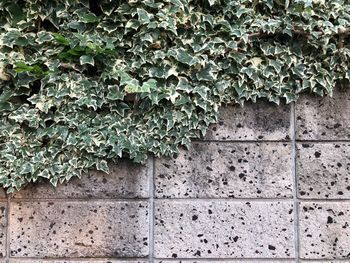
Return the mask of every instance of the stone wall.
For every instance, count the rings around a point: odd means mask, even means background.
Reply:
[[[151,159],[144,167],[124,161],[108,175],[92,172],[83,178],[54,189],[45,183],[24,190],[8,197],[2,192],[0,210],[0,252],[4,262],[21,262],[25,263],[42,262],[116,262],[195,263],[272,262],[350,262],[350,90],[335,92],[335,99],[305,96],[295,105],[274,106],[267,103],[249,104],[244,108],[234,107],[223,107],[219,123],[210,128],[204,141],[194,141],[189,151],[184,151],[175,159]]]

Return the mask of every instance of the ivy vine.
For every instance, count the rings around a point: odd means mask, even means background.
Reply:
[[[350,78],[349,62],[350,52],[350,0],[170,0],[1,0],[0,5],[0,183],[9,193],[45,177],[55,186],[92,168],[108,172],[107,161],[127,157],[142,163],[150,152],[158,156],[176,154],[180,145],[188,146],[193,138],[203,136],[208,126],[216,121],[220,106],[265,98],[274,103],[295,101],[303,91],[321,95],[330,94],[336,85],[347,86]]]

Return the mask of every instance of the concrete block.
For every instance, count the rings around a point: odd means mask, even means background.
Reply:
[[[22,259],[11,259],[10,258],[9,263],[148,263],[148,261],[130,260],[126,261],[122,260],[111,259],[101,260],[95,259],[97,260],[53,260],[35,259],[36,260],[28,259],[30,260]]]
[[[298,262],[305,263],[350,263],[350,261],[344,260],[346,261],[342,260],[324,260],[320,261],[314,260],[309,261],[307,260],[302,260]]]
[[[214,260],[210,260],[209,262],[212,263],[243,263],[247,262],[254,263],[294,263],[294,261],[284,260],[283,261],[277,260],[272,260],[274,261],[268,260],[253,260],[245,259],[243,260],[217,260],[219,261]],[[162,261],[158,261],[155,263],[208,263],[208,262],[208,260],[182,260],[176,261],[178,260],[168,260],[170,261],[164,260],[160,260]]]
[[[293,181],[292,174],[292,156],[291,145],[286,143],[210,143],[198,142],[191,145],[189,151],[181,151],[179,155],[176,159],[164,158],[160,159],[156,159],[155,172],[155,189],[157,197],[176,198],[198,197],[211,198],[282,198],[291,198]]]
[[[292,202],[263,202],[209,201],[199,200],[201,201],[157,201],[155,208],[155,257],[160,258],[230,258],[294,258],[294,237],[293,206]]]
[[[0,258],[2,258],[6,256],[6,236],[7,218],[7,203],[5,202],[0,202]],[[1,263],[1,259],[0,261]]]
[[[343,202],[339,203],[331,202],[301,202],[300,207],[300,257],[306,259],[341,259],[350,258],[350,202]]]
[[[297,172],[299,188],[299,198],[324,199],[343,199],[350,198],[350,142],[348,143],[300,143],[297,147]]]
[[[12,257],[62,258],[97,257],[144,257],[148,255],[149,248],[148,211],[147,202],[134,201],[130,202],[71,202],[11,202],[10,218],[10,248]]]
[[[350,139],[350,88],[342,90],[337,89],[334,93],[334,97],[319,97],[308,95],[303,95],[296,104],[296,138],[300,140],[346,140]]]
[[[282,104],[278,106],[274,104],[262,101],[255,103],[247,102],[243,108],[237,105],[233,106],[228,106],[220,108],[220,116],[217,124],[211,125],[207,132],[205,139],[210,140],[224,140],[222,141],[231,140],[290,140],[291,136],[290,113],[291,109],[290,105],[284,105]]]
[[[91,171],[87,174],[82,175],[82,179],[74,178],[70,181],[55,188],[47,181],[33,185],[33,184],[20,191],[13,194],[13,198],[17,199],[18,198],[147,198],[149,195],[149,177],[152,172],[152,162],[151,158],[146,165],[135,164],[128,160],[120,160],[118,164],[110,165],[110,175],[99,171]]]

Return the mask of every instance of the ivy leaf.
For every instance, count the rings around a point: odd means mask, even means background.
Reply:
[[[27,162],[28,163],[23,164],[20,169],[19,172],[21,175],[30,173],[34,172],[34,167],[31,163]]]
[[[40,44],[42,44],[46,42],[48,42],[54,39],[54,37],[49,33],[45,31],[42,31],[37,33],[37,37],[36,42]]]
[[[10,192],[20,189],[41,177],[46,178],[54,185],[81,176],[89,169],[95,168],[108,172],[107,161],[127,157],[137,162],[144,162],[149,154],[174,156],[182,145],[189,145],[192,139],[204,134],[209,125],[217,121],[219,107],[226,104],[239,104],[264,98],[274,103],[295,101],[303,91],[320,95],[331,94],[336,85],[347,87],[349,83],[350,43],[348,39],[350,4],[343,0],[326,1],[322,0],[275,0],[253,1],[207,0],[201,1],[175,0],[160,1],[148,0],[113,1],[109,0],[49,1],[44,5],[37,1],[18,1],[2,0],[0,4],[0,87],[0,185]]]
[[[89,55],[84,55],[80,57],[80,64],[82,65],[86,64],[90,64],[90,65],[94,66],[94,60],[93,56]]]
[[[109,91],[107,95],[107,99],[114,100],[123,100],[125,95],[124,92],[120,91],[118,87],[114,86],[108,86],[108,89]]]
[[[182,62],[180,63],[186,64],[190,66],[192,66],[198,63],[199,61],[199,59],[198,58],[191,55],[185,50],[183,49],[176,49],[178,50],[174,50],[174,55],[177,61]]]
[[[14,24],[14,25],[22,20],[26,19],[25,18],[25,15],[21,7],[15,3],[13,2],[7,6],[6,9],[9,13],[12,20],[12,24]]]
[[[109,173],[109,168],[107,162],[104,160],[98,160],[96,163],[96,169],[102,171],[106,173]]]
[[[82,14],[80,17],[80,21],[84,23],[94,23],[99,21],[99,19],[95,14],[91,13],[84,13],[86,14]]]
[[[148,12],[143,9],[139,8],[137,8],[138,20],[141,24],[145,24],[149,23],[152,17]]]
[[[53,36],[56,41],[61,44],[67,46],[69,46],[69,41],[62,35],[58,33],[52,33]]]

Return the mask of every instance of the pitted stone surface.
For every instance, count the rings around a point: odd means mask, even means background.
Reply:
[[[292,202],[263,202],[209,201],[199,200],[201,201],[157,201],[155,208],[155,258],[162,258],[243,258],[294,258],[293,206]]]
[[[4,189],[2,188],[0,188],[0,199],[6,199],[6,193]]]
[[[300,253],[302,258],[309,259],[323,259],[350,258],[350,202],[334,203],[336,202],[320,202],[316,203],[308,202],[301,202],[300,207]]]
[[[243,108],[239,105],[223,107],[220,110],[220,115],[217,124],[211,125],[207,132],[205,139],[210,140],[286,140],[290,140],[291,136],[290,113],[291,106],[282,104],[278,106],[274,104],[261,101],[255,103],[247,102]]]
[[[6,236],[7,218],[7,206],[6,202],[0,202],[0,258],[5,257],[6,255]]]
[[[210,263],[243,263],[247,262],[256,263],[294,263],[294,261],[288,261],[284,260],[282,261],[276,260],[270,261],[272,260],[224,260],[226,261],[219,260],[221,261],[210,260]],[[169,261],[165,260],[162,260],[157,262],[158,263],[208,263],[208,261],[206,260],[204,261],[198,260],[192,261],[194,260],[183,260],[177,261],[173,260]]]
[[[111,259],[109,260],[81,260],[77,261],[73,260],[53,260],[55,261],[50,260],[50,261],[38,259],[36,260],[35,260],[15,259],[10,259],[9,263],[148,263],[148,261],[127,261]]]
[[[81,179],[77,178],[72,178],[72,180],[59,186],[56,188],[51,185],[48,181],[41,183],[29,186],[25,189],[14,194],[13,195],[14,198],[92,198],[135,198],[140,197],[145,198],[149,196],[149,177],[152,172],[152,167],[151,160],[145,165],[134,164],[132,161],[126,160],[121,160],[115,165],[111,165],[109,174],[97,171],[91,171],[87,174],[82,175]]]
[[[328,96],[323,98],[307,95],[309,96],[301,96],[301,97],[296,104],[296,138],[302,140],[350,140],[350,88],[343,90],[335,90],[333,98]]]
[[[156,159],[155,172],[155,187],[157,197],[177,198],[194,197],[227,197],[252,198],[263,197],[267,198],[282,197],[292,197],[292,186],[293,182],[292,173],[292,160],[291,145],[286,143],[208,143],[201,142],[192,144],[189,151],[181,151],[179,155],[176,159],[163,158],[164,159]]]
[[[147,202],[109,202],[67,202],[63,203],[55,202],[15,202],[11,203],[10,215],[10,248],[12,257],[65,257],[69,258],[90,257],[143,257],[148,255],[148,238],[149,234],[148,227],[148,211]]]
[[[331,260],[333,261],[325,260],[320,261],[314,260],[310,261],[306,260],[302,260],[299,262],[304,263],[350,263],[350,261],[344,260],[346,261],[342,260]]]
[[[302,143],[297,145],[297,171],[299,187],[299,197],[302,198],[325,199],[343,199],[350,198],[350,142],[348,143],[318,143],[314,144],[310,143]]]

